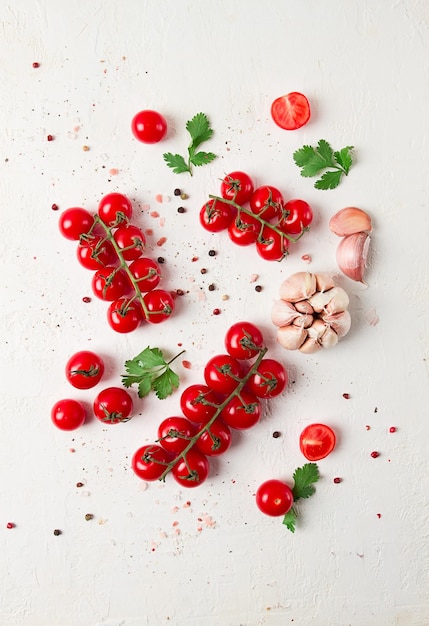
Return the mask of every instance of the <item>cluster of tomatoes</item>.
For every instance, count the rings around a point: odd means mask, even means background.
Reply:
[[[211,233],[227,230],[230,240],[241,247],[255,244],[258,254],[263,258],[270,261],[280,261],[289,254],[290,244],[296,242],[308,229],[313,219],[313,213],[309,204],[302,199],[295,199],[285,202],[281,190],[269,185],[264,185],[255,189],[251,178],[246,172],[234,171],[223,178],[220,188],[220,197],[212,196],[201,209],[199,215],[201,225]]]
[[[285,389],[288,379],[286,370],[278,361],[264,357],[266,353],[262,332],[250,322],[237,322],[228,329],[224,340],[226,352],[212,357],[206,364],[204,370],[204,383],[190,385],[182,392],[180,400],[181,415],[166,418],[158,427],[158,437],[156,443],[142,446],[133,454],[132,467],[137,476],[147,481],[162,479],[170,472],[178,483],[186,487],[196,487],[208,477],[210,467],[208,458],[222,454],[231,446],[232,430],[244,430],[252,427],[260,420],[262,413],[261,401],[278,395]]]
[[[92,406],[95,417],[105,424],[114,424],[127,421],[131,418],[133,410],[133,401],[131,395],[124,389],[120,387],[107,387],[97,394]],[[103,359],[97,354],[91,351],[83,350],[72,355],[66,363],[65,374],[67,380],[75,389],[86,390],[95,387],[101,380],[105,370]],[[56,402],[51,411],[51,419],[56,427],[65,431],[75,430],[83,425],[87,416],[84,404],[76,399],[66,398]]]
[[[91,285],[93,293],[99,298],[110,303],[107,313],[107,320],[112,329],[121,333],[128,333],[138,328],[143,321],[159,323],[167,319],[174,311],[174,300],[170,292],[156,288],[161,280],[161,271],[158,263],[152,259],[143,255],[146,243],[145,236],[141,229],[130,223],[133,211],[130,199],[121,193],[110,193],[101,199],[96,216],[83,208],[75,207],[65,210],[60,217],[59,228],[63,236],[70,240],[78,241],[77,257],[82,266],[94,272]]]

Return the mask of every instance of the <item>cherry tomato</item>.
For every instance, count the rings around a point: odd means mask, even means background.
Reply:
[[[130,263],[129,270],[138,283],[138,287],[142,293],[148,292],[155,288],[159,284],[161,277],[161,270],[158,264],[153,260],[146,257],[142,257]]]
[[[218,399],[214,391],[207,386],[202,384],[195,384],[186,388],[183,392],[180,399],[180,405],[182,413],[192,422],[198,424],[206,424],[213,417],[217,410]]]
[[[256,249],[259,255],[264,259],[270,261],[281,261],[284,257],[288,255],[288,251],[290,243],[287,237],[283,236],[269,228],[265,227],[260,238],[256,243]]]
[[[229,395],[238,385],[240,381],[242,372],[239,362],[228,354],[220,354],[212,357],[207,363],[204,370],[204,376],[206,384],[214,391],[224,395]]]
[[[202,433],[195,444],[197,449],[204,454],[208,456],[217,456],[224,453],[230,447],[232,440],[231,432],[228,426],[218,417],[210,426],[207,430]]]
[[[81,239],[77,247],[77,257],[80,264],[87,269],[92,270],[96,270],[105,267],[109,265],[113,265],[118,262],[118,258],[111,242],[98,235],[88,239],[81,238]]]
[[[174,310],[174,300],[170,292],[159,289],[155,289],[142,296],[148,313],[144,313],[145,318],[148,322],[156,324],[164,321],[170,317]]]
[[[222,181],[220,190],[221,192],[221,196],[226,199],[231,200],[240,205],[244,205],[249,201],[254,189],[253,182],[249,175],[241,171],[235,171],[226,175]]]
[[[124,389],[117,387],[110,387],[103,390],[98,394],[93,403],[93,410],[96,417],[105,424],[114,424],[129,421],[133,408],[133,401],[129,393]]]
[[[113,301],[117,300],[131,291],[131,284],[125,271],[121,268],[109,266],[107,267],[96,271],[92,279],[92,289],[94,294],[99,298],[106,301]]]
[[[222,411],[220,416],[223,421],[230,427],[237,430],[244,430],[253,427],[259,420],[262,414],[260,402],[258,398],[252,394],[244,390],[242,390],[239,395],[233,397]]]
[[[104,372],[104,363],[101,357],[93,352],[85,350],[76,353],[70,357],[66,364],[65,370],[65,374],[68,381],[73,387],[80,389],[88,389],[92,388],[98,384],[102,377]]]
[[[262,226],[258,219],[241,211],[228,226],[228,235],[232,242],[238,245],[243,246],[251,245],[256,242],[260,233]]]
[[[202,454],[199,450],[192,448],[186,453],[185,457],[176,462],[172,470],[173,477],[182,486],[190,488],[196,487],[205,481],[209,473],[209,462],[204,454]]]
[[[117,332],[122,333],[128,333],[134,331],[141,323],[143,320],[141,304],[136,300],[131,301],[126,298],[121,298],[111,303],[107,311],[107,319],[111,328]]]
[[[144,143],[151,144],[159,142],[165,135],[167,131],[167,123],[164,117],[156,111],[147,109],[137,113],[132,120],[131,125],[132,132],[135,138]]]
[[[73,240],[79,240],[81,236],[89,232],[94,223],[94,219],[93,215],[83,208],[78,207],[74,207],[65,210],[61,215],[59,219],[59,229],[61,233],[66,239]]]
[[[261,331],[253,323],[242,321],[233,324],[227,331],[224,342],[228,354],[237,359],[250,359],[257,355],[263,347],[264,341]]]
[[[137,450],[132,457],[131,466],[136,475],[143,480],[148,481],[158,480],[165,470],[167,465],[171,459],[171,457],[165,449],[158,445],[154,444],[144,445]]]
[[[295,130],[306,124],[310,118],[310,106],[307,98],[301,93],[295,91],[274,100],[271,107],[271,114],[274,121],[279,127],[288,130]]]
[[[122,255],[125,260],[132,261],[141,257],[145,248],[146,240],[145,236],[139,227],[129,224],[123,224],[114,232],[114,238],[118,246],[121,250]]]
[[[158,427],[158,442],[166,451],[176,454],[180,454],[188,445],[190,440],[196,432],[196,426],[184,417],[178,416],[175,416],[164,419]]]
[[[219,232],[226,229],[235,217],[235,209],[228,204],[216,199],[209,199],[201,209],[199,214],[201,226],[210,232]]]
[[[277,361],[272,359],[263,359],[260,363],[255,373],[251,375],[246,384],[246,388],[254,395],[261,398],[271,398],[280,394],[286,387],[288,380],[288,376],[286,371],[282,365]]]
[[[333,430],[327,425],[319,423],[315,423],[307,426],[302,432],[300,436],[300,449],[303,455],[310,461],[315,461],[323,459],[333,451],[336,443],[336,436]]]
[[[259,486],[256,493],[256,503],[259,509],[265,514],[271,516],[279,516],[284,515],[292,508],[294,500],[292,491],[286,483],[280,480],[274,479],[266,481]]]
[[[54,425],[61,430],[68,431],[74,430],[82,426],[86,418],[86,414],[84,406],[79,402],[73,399],[64,399],[55,403],[51,411],[51,418]]]
[[[131,219],[132,213],[132,204],[128,197],[119,193],[113,192],[103,197],[100,202],[98,208],[98,214],[101,220],[108,226],[117,226],[122,223],[127,222]]]
[[[294,199],[285,203],[283,209],[286,216],[279,221],[278,226],[283,232],[293,235],[297,235],[301,233],[303,229],[309,226],[313,219],[313,213],[309,203],[299,199]]]
[[[281,192],[277,188],[267,185],[256,188],[250,199],[250,207],[253,212],[262,218],[267,221],[277,218],[281,215],[284,200]]]

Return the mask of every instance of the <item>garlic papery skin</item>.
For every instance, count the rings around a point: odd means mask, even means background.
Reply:
[[[299,349],[304,342],[307,337],[307,331],[303,328],[292,325],[279,328],[277,332],[277,340],[280,345],[286,349],[290,350],[294,350]]]
[[[279,300],[274,302],[271,312],[271,321],[275,326],[280,327],[289,325],[293,322],[295,318],[300,317],[300,314],[291,303],[287,302],[283,300]]]
[[[330,230],[335,234],[342,237],[362,232],[366,232],[368,233],[372,231],[372,226],[371,217],[364,211],[356,207],[347,207],[342,209],[332,216],[329,223]]]
[[[349,278],[357,282],[363,282],[370,239],[368,234],[364,232],[360,232],[344,237],[337,247],[336,258],[339,269]]]
[[[346,335],[349,331],[351,327],[351,317],[350,312],[346,310],[332,315],[328,313],[323,314],[321,318],[325,324],[331,328],[336,333],[338,337],[342,337]]]
[[[333,278],[330,274],[326,273],[316,273],[316,290],[320,292],[326,291],[335,287],[335,283]]]
[[[349,297],[347,293],[343,289],[339,287],[335,287],[328,293],[332,293],[332,297],[326,306],[325,309],[329,314],[333,314],[344,311],[348,308],[349,302]]]
[[[308,272],[297,272],[285,280],[283,282],[280,286],[279,293],[281,299],[294,303],[308,298],[314,294],[316,290],[316,280],[315,275]]]
[[[320,339],[320,342],[323,348],[330,348],[334,346],[338,343],[339,339],[338,335],[337,334],[333,329],[328,326]]]

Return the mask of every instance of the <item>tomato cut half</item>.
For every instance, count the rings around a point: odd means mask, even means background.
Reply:
[[[319,423],[315,423],[305,427],[300,436],[300,449],[303,455],[310,461],[318,461],[328,456],[333,450],[336,444],[336,436],[334,431],[327,425]]]
[[[288,130],[295,130],[306,124],[310,118],[310,106],[307,98],[301,93],[295,91],[274,100],[271,107],[271,114],[274,121],[279,127]]]

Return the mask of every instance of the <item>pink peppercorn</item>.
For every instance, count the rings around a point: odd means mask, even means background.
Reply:
[[[371,451],[371,456],[372,458],[376,458],[378,457],[380,453],[377,451],[373,451],[372,453]]]
[[[47,134],[47,141],[53,141],[54,138],[53,135],[49,134],[48,136]]]
[[[219,315],[221,312],[219,308],[215,308],[213,311],[213,315]]]
[[[397,428],[393,426],[389,428],[389,432],[391,433],[395,433],[397,429],[395,429]]]
[[[335,477],[333,480],[333,482],[337,484],[342,482],[342,479],[339,477]]]
[[[8,529],[12,529],[15,528],[15,524],[12,522],[8,522],[6,525],[6,526]]]
[[[32,67],[34,68],[38,68],[40,67],[40,63],[38,62],[33,62]]]

